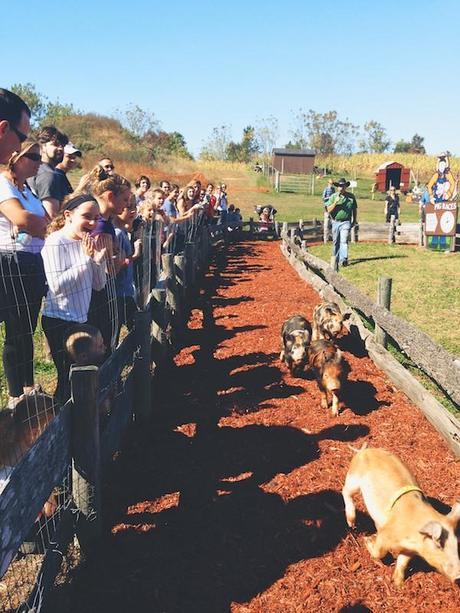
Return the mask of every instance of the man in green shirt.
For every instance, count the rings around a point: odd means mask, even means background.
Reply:
[[[332,195],[327,202],[326,209],[330,215],[332,220],[332,252],[340,266],[348,266],[348,240],[351,227],[357,223],[357,204],[355,195],[345,190],[351,184],[342,177],[338,182],[334,182],[334,186],[337,187],[337,192]]]

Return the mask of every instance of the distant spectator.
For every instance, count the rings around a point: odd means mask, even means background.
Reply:
[[[99,206],[95,198],[87,194],[79,194],[66,200],[62,213],[53,223],[54,228],[58,228],[47,237],[42,252],[48,286],[48,291],[45,301],[42,318],[42,324],[57,371],[57,385],[55,393],[56,398],[62,403],[66,402],[70,394],[69,377],[70,364],[63,345],[66,333],[74,324],[87,322],[92,290],[102,290],[106,284],[106,249],[98,239],[93,238],[91,234],[95,227],[99,212]]]
[[[151,188],[151,182],[148,176],[140,175],[137,179],[135,183],[136,191],[135,196],[137,205],[144,201],[146,193]]]
[[[323,191],[322,195],[322,199],[324,207],[326,207],[329,199],[335,192],[336,191],[332,179],[328,179],[327,185]]]
[[[235,214],[240,222],[244,221],[243,220],[243,218],[241,214],[240,208],[236,207],[235,210]]]
[[[161,180],[159,186],[162,191],[163,191],[165,198],[168,198],[170,192],[171,186],[170,182],[167,180]]]
[[[63,182],[66,186],[70,195],[74,190],[67,176],[67,172],[68,173],[77,167],[79,159],[81,159],[82,155],[81,151],[73,145],[70,141],[64,148],[64,153],[63,160],[56,167],[56,172],[61,173],[63,177]]]
[[[36,196],[40,199],[48,214],[52,218],[56,217],[59,211],[64,197],[70,193],[69,186],[70,185],[62,173],[56,171],[56,167],[63,159],[65,146],[68,142],[68,137],[53,126],[48,126],[41,129],[38,135],[38,141],[41,146],[41,158],[42,162],[36,176],[29,181],[29,185]]]
[[[8,90],[0,88],[0,164],[6,164],[14,151],[19,152],[22,144],[26,139],[30,129],[30,119],[31,113],[29,107],[19,96]]]
[[[101,365],[105,356],[105,348],[102,336],[98,329],[88,324],[75,324],[69,328],[64,337],[63,341],[63,345],[71,364],[79,366],[96,365]]]
[[[134,243],[134,249],[131,243],[129,233],[131,233],[133,228],[133,223],[136,216],[136,202],[133,196],[127,205],[119,214],[114,217],[115,230],[121,257],[122,265],[116,277],[115,281],[118,311],[118,324],[119,328],[116,341],[118,343],[119,330],[123,324],[130,330],[134,327],[134,316],[137,309],[135,301],[134,268],[133,261],[139,257],[141,252],[140,247],[140,239]]]
[[[49,220],[41,203],[26,186],[26,179],[34,176],[38,169],[41,161],[38,142],[26,142],[22,151],[11,156],[8,167],[0,176],[0,262],[2,277],[0,288],[0,314],[5,323],[6,334],[3,349],[3,362],[10,395],[8,403],[12,409],[24,393],[30,393],[35,389],[34,382],[33,359],[34,352],[33,339],[42,300],[46,292],[45,277],[42,258],[40,253],[44,243],[44,234]]]
[[[113,162],[110,158],[104,157],[98,162],[91,172],[87,173],[81,177],[80,181],[75,191],[75,192],[82,193],[92,194],[93,183],[94,179],[94,170],[99,167],[100,170],[104,170],[107,176],[110,176],[114,174],[115,166]]]
[[[185,215],[186,212],[192,208],[195,202],[196,187],[194,183],[191,183],[181,190],[177,202],[177,206],[178,210],[181,215]]]
[[[175,218],[178,216],[177,201],[180,191],[179,186],[173,183],[170,187],[170,191],[168,195],[165,199],[163,204],[161,208],[169,217]]]
[[[399,220],[400,212],[400,206],[399,195],[397,194],[394,186],[391,186],[387,194],[385,201],[385,205],[384,209],[385,215],[385,219],[386,223],[390,222],[392,216],[394,216],[396,222]]]
[[[430,195],[427,186],[425,186],[421,195],[419,205],[419,213],[422,220],[423,221],[425,221],[425,215],[426,215],[425,211],[426,207],[430,202]]]
[[[226,185],[222,184],[218,193],[216,208],[219,213],[219,219],[218,224],[224,224],[226,223],[228,207],[228,202],[227,198]]]

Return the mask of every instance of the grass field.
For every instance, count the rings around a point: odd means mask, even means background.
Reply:
[[[229,201],[240,207],[245,219],[254,215],[254,204],[272,204],[278,211],[277,218],[281,221],[296,221],[300,219],[306,220],[315,218],[322,219],[323,211],[321,196],[323,190],[326,185],[327,179],[318,179],[315,183],[315,195],[283,192],[278,193],[273,190],[265,177],[259,174],[243,172],[237,173],[233,171],[232,176],[224,177],[229,187]],[[375,200],[371,200],[371,188],[373,180],[366,178],[357,178],[358,186],[355,190],[358,206],[358,221],[384,222],[384,196],[380,194],[375,195]],[[419,218],[418,205],[405,202],[405,196],[401,196],[401,221],[406,222],[417,222]]]
[[[376,300],[378,277],[384,275],[393,278],[391,310],[416,326],[452,353],[460,354],[460,254],[434,253],[415,246],[382,244],[378,243],[357,243],[350,246],[349,267],[341,269],[341,274],[357,286],[366,294]],[[331,245],[318,245],[310,249],[312,254],[329,261],[331,250]]]

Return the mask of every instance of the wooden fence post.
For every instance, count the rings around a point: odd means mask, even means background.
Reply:
[[[195,252],[194,243],[190,242],[186,242],[184,250],[185,260],[185,288],[187,293],[194,287],[196,279],[195,278],[196,273],[195,264]]]
[[[381,276],[378,281],[377,304],[389,310],[391,305],[391,300],[392,278]],[[385,348],[387,348],[388,336],[386,332],[377,324],[375,326],[375,340]]]
[[[326,244],[328,242],[330,234],[330,227],[329,229],[330,223],[330,217],[329,213],[325,210],[324,212],[323,233],[323,242]]]
[[[76,533],[82,550],[87,551],[101,535],[101,476],[98,398],[99,393],[98,368],[94,366],[73,367],[70,374],[72,403],[71,420],[72,485],[72,493],[78,512],[76,524]]]
[[[274,224],[275,232],[276,237],[280,238],[280,227],[279,222],[275,220]]]
[[[396,220],[394,215],[391,215],[390,220],[389,230],[388,239],[388,243],[391,244],[395,243],[396,231]]]
[[[176,278],[174,264],[174,258],[173,254],[162,254],[162,267],[166,283],[166,305],[171,309],[177,321],[181,322],[181,309],[180,298]]]
[[[165,305],[166,299],[166,291],[162,288],[155,288],[151,293],[150,305],[151,311],[151,321],[150,328],[152,337],[151,356],[157,366],[162,360],[167,352],[168,340],[166,333],[167,326]]]
[[[351,241],[352,243],[356,243],[359,242],[359,226],[358,224],[354,224],[351,229]]]
[[[275,172],[275,190],[278,192],[280,192],[280,173],[277,169]]]
[[[136,312],[134,318],[135,326],[136,342],[139,348],[134,361],[134,399],[133,406],[136,417],[139,421],[146,421],[152,416],[151,369],[151,313],[149,308],[145,310]]]
[[[418,233],[419,231],[418,240],[418,245],[420,246],[424,246],[425,239],[424,232],[424,226],[423,215],[420,215],[419,226]]]
[[[338,261],[337,257],[333,254],[330,259],[330,266],[336,273],[338,270]]]
[[[282,227],[282,234],[288,234],[288,222],[283,222]]]

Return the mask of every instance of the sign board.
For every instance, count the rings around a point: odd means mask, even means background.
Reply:
[[[455,240],[458,211],[457,201],[446,201],[438,203],[428,203],[425,207],[425,233],[427,240],[427,247],[436,250],[453,250],[455,246]]]
[[[451,173],[449,166],[449,154],[445,153],[438,156],[437,168],[429,182],[427,187],[429,198],[429,202],[424,206],[425,222],[425,230],[426,244],[427,248],[440,251],[453,251],[455,247],[456,232],[458,211],[457,200],[457,185],[455,180]]]
[[[357,181],[355,180],[351,180],[350,183],[350,187],[352,188],[356,188],[357,186]]]

